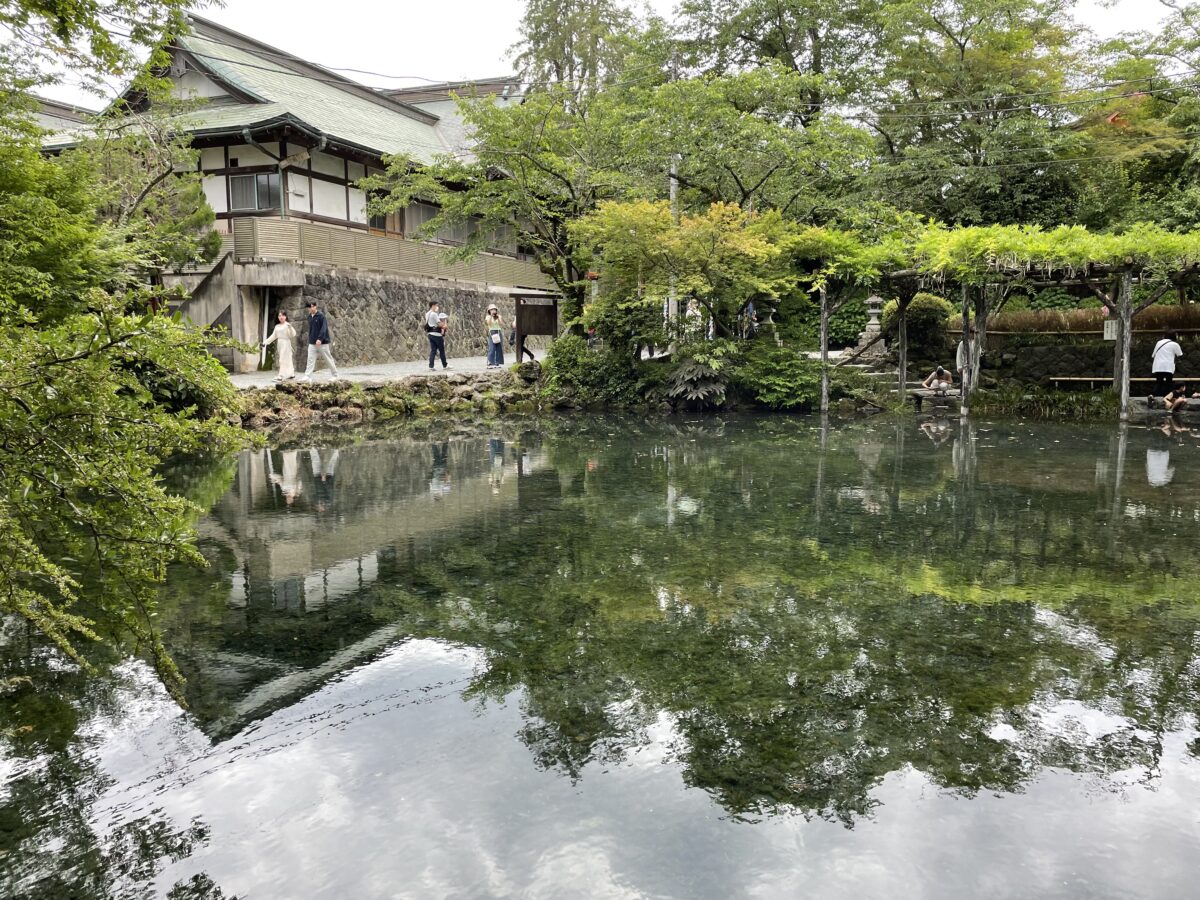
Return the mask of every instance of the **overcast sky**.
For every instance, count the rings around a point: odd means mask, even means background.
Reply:
[[[333,5],[324,0],[226,0],[224,8],[199,9],[200,14],[235,30],[330,68],[355,68],[403,78],[384,78],[346,73],[375,86],[406,86],[428,81],[460,80],[504,74],[512,67],[505,54],[517,38],[517,28],[524,0],[447,0],[441,3],[387,2],[376,0],[341,0]],[[1103,37],[1155,26],[1163,9],[1153,0],[1120,0],[1107,4],[1100,0],[1081,0],[1076,18]],[[65,85],[43,91],[49,96],[94,107],[101,103]],[[668,18],[677,0],[649,0],[651,7]]]

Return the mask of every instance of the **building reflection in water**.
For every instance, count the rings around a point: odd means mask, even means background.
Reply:
[[[310,613],[372,585],[379,575],[381,560],[416,539],[430,539],[466,528],[476,517],[497,515],[517,507],[518,471],[530,476],[544,468],[544,452],[527,446],[506,455],[506,442],[496,437],[485,440],[431,443],[423,473],[410,444],[379,444],[353,448],[315,447],[306,450],[248,451],[240,455],[234,487],[217,505],[203,527],[207,537],[221,539],[236,553],[240,564],[230,580],[230,607],[256,606]]]

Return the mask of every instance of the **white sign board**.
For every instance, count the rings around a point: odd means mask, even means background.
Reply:
[[[1107,341],[1116,341],[1118,337],[1118,326],[1119,324],[1117,320],[1108,319],[1103,322],[1103,339]]]

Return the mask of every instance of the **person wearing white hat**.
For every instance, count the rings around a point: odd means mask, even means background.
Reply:
[[[485,317],[485,331],[487,343],[487,368],[500,368],[504,365],[503,344],[503,333],[505,324],[498,307],[493,303],[487,309]]]
[[[444,369],[448,367],[445,350],[445,321],[448,317],[444,314],[439,312],[439,305],[437,300],[429,301],[429,309],[425,319],[425,330],[429,341],[430,349],[428,364],[430,370],[434,370],[436,358],[440,357]]]

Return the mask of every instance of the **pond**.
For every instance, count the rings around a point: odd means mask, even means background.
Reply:
[[[1175,897],[1192,895],[1200,843],[1200,556],[1200,433],[1086,426],[879,420],[821,428],[817,420],[780,417],[650,423],[583,418],[472,429],[311,434],[174,476],[212,509],[199,528],[208,569],[173,572],[160,612],[168,646],[187,680],[185,712],[141,661],[117,661],[89,680],[10,624],[0,651],[6,679],[38,667],[37,686],[11,681],[0,697],[0,895],[25,898],[742,897]]]

